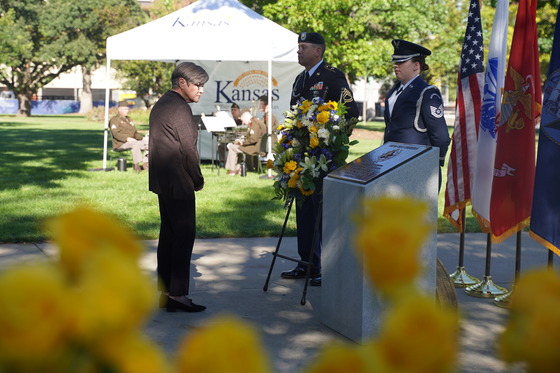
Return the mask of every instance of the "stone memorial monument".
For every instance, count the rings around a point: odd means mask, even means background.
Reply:
[[[376,334],[384,306],[383,301],[376,292],[375,286],[367,279],[360,257],[359,259],[354,248],[355,225],[353,217],[360,213],[363,198],[406,195],[427,201],[429,205],[429,219],[437,222],[438,185],[439,179],[439,149],[427,146],[389,142],[329,174],[324,180],[323,201],[322,279],[321,296],[321,322],[332,329],[357,342],[362,342]],[[437,232],[433,231],[422,249],[422,263],[425,268],[419,284],[424,291],[435,294],[436,281]]]

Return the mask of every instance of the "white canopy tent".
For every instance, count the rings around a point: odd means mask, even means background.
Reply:
[[[272,92],[272,71],[273,63],[297,63],[297,35],[253,11],[236,0],[199,0],[199,1],[163,17],[125,32],[107,38],[107,82],[109,78],[111,60],[144,60],[170,62],[185,61],[263,61],[267,63],[268,77],[268,92]],[[103,169],[106,169],[109,113],[109,89],[107,86],[105,97],[105,123]],[[272,110],[268,111],[268,130],[270,135],[272,120]],[[272,108],[272,94],[268,94],[269,108]],[[270,156],[270,138],[268,148]],[[293,75],[288,78],[292,82]]]

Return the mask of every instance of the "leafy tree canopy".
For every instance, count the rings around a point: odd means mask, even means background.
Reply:
[[[139,6],[135,0],[51,0],[47,1],[27,0],[0,0],[0,82],[16,93],[20,103],[19,115],[30,115],[30,101],[31,95],[60,75],[79,65],[87,65],[104,58],[104,53],[101,45],[114,24],[127,19],[134,18],[134,13],[139,14]]]
[[[449,1],[443,0],[365,0],[358,2],[351,0],[324,0],[311,3],[297,0],[280,0],[263,5],[264,15],[285,27],[297,33],[304,31],[319,31],[325,38],[327,45],[325,60],[341,69],[348,75],[350,82],[365,76],[372,76],[378,78],[386,77],[391,71],[390,56],[392,52],[391,39],[403,38],[429,46],[442,35],[446,25]]]

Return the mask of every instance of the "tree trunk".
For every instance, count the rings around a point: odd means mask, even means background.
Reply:
[[[92,110],[93,106],[93,98],[91,86],[92,84],[92,72],[90,67],[86,67],[82,66],[82,73],[83,87],[80,94],[80,107],[79,114],[86,114]]]
[[[18,92],[17,95],[18,100],[19,104],[19,108],[16,116],[20,116],[27,117],[31,116],[31,92]]]
[[[141,98],[144,103],[147,110],[150,110],[152,105],[151,99],[149,95],[141,95]]]

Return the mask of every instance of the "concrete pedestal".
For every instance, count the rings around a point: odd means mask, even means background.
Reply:
[[[323,200],[323,225],[321,315],[321,322],[340,333],[357,342],[362,342],[375,335],[378,328],[384,305],[374,286],[365,275],[362,260],[358,257],[354,248],[355,226],[353,216],[361,213],[363,197],[373,197],[406,195],[427,201],[430,207],[429,219],[437,223],[437,213],[439,170],[439,149],[417,145],[387,143],[332,173],[324,179]],[[437,233],[434,231],[422,249],[422,263],[425,269],[419,285],[426,291],[435,295],[436,281]]]

